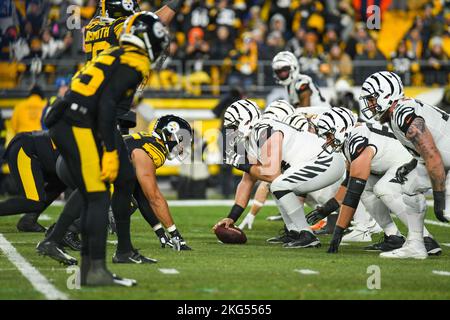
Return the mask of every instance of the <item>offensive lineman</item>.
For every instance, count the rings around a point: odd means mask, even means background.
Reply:
[[[260,115],[259,106],[248,100],[239,100],[228,107],[224,115],[224,126],[226,130],[228,141],[226,163],[231,165],[244,172],[242,179],[236,191],[235,204],[232,208],[227,218],[220,220],[214,227],[221,225],[228,227],[238,220],[248,203],[251,191],[257,180],[265,181],[271,183],[270,190],[276,201],[288,230],[298,233],[293,241],[284,245],[288,248],[299,248],[316,247],[320,245],[320,241],[312,232],[306,221],[303,207],[297,195],[308,193],[325,187],[335,182],[344,174],[345,166],[342,157],[333,155],[322,155],[322,140],[312,133],[298,131],[286,124],[278,121],[270,120],[260,121]],[[244,150],[248,153],[248,161],[245,161]]]
[[[362,111],[369,119],[373,118],[381,123],[388,123],[396,137],[418,162],[416,167],[405,174],[402,183],[402,190],[405,194],[416,197],[418,203],[425,207],[426,203],[423,192],[431,187],[433,191],[434,207],[434,213],[439,221],[446,222],[450,221],[450,175],[448,175],[450,168],[450,116],[436,107],[424,103],[418,100],[404,97],[403,86],[399,76],[391,72],[384,71],[375,73],[368,77],[363,84],[360,97],[364,102],[366,106]],[[382,257],[393,258],[408,258],[423,255],[424,250],[423,230],[425,210],[410,217],[408,227],[408,240],[402,248],[390,252],[382,253]]]
[[[318,123],[318,135],[328,140],[323,148],[329,152],[337,152],[342,151],[347,161],[349,168],[347,176],[348,180],[330,201],[342,204],[332,241],[328,252],[332,253],[337,252],[342,230],[348,226],[359,203],[358,194],[358,183],[363,184],[367,181],[360,197],[364,206],[385,232],[384,241],[368,247],[365,250],[374,250],[389,251],[401,248],[405,241],[390,215],[390,211],[395,212],[404,224],[408,226],[408,216],[424,209],[419,206],[413,204],[415,199],[405,199],[408,195],[402,195],[401,186],[396,180],[396,176],[399,166],[411,160],[411,156],[401,145],[387,127],[370,124],[357,124],[351,123],[337,114],[334,107],[330,112],[323,114]],[[440,254],[442,250],[426,229],[424,229],[425,239],[427,243],[427,251],[431,254]],[[317,212],[308,214],[308,220],[312,223],[324,215]],[[427,257],[426,251],[421,257]]]

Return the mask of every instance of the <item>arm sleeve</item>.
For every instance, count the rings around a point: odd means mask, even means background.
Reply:
[[[104,90],[99,100],[98,123],[99,132],[101,136],[107,151],[111,151],[115,149],[114,131],[116,120],[116,113],[117,105],[124,97],[127,91],[131,90],[135,91],[142,79],[141,75],[135,70],[127,66],[119,65],[112,75],[110,80],[106,85]]]

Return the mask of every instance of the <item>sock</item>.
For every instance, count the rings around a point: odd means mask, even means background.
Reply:
[[[310,227],[307,222],[305,216],[304,209],[299,200],[297,196],[292,192],[290,192],[283,196],[279,199],[281,206],[286,212],[291,221],[295,224],[298,230],[306,230],[311,231]]]
[[[52,231],[48,236],[46,240],[53,241],[60,244],[64,236],[73,222],[80,217],[81,212],[84,206],[84,200],[81,194],[78,190],[75,190],[70,196],[54,227]]]
[[[180,233],[177,229],[175,225],[173,225],[168,228],[167,229],[167,230],[171,236],[173,239],[173,237],[177,237],[182,238],[181,234]]]
[[[360,201],[355,212],[353,220],[358,225],[366,225],[370,223],[371,217],[369,213],[367,211],[363,203]]]
[[[386,235],[401,235],[396,225],[392,219],[390,215],[389,208],[385,205],[385,201],[379,198],[372,192],[365,191],[361,198],[364,205],[366,209],[369,213],[380,226],[382,228]]]
[[[426,200],[423,194],[413,196],[403,195],[403,200],[407,206],[411,207],[411,209],[415,208],[417,210],[412,210],[408,211],[408,241],[417,241],[423,244],[424,230],[424,220],[426,208]]]
[[[97,259],[106,259],[106,253],[107,228],[108,220],[109,196],[109,192],[99,192],[96,194],[87,194],[88,202],[86,214],[87,221],[86,228],[89,239],[89,254],[91,261]]]
[[[153,229],[158,238],[164,237],[165,236],[165,232],[164,229],[160,223],[159,223],[153,227]]]
[[[119,253],[125,253],[130,252],[133,248],[131,241],[130,226],[130,220],[128,219],[129,220],[116,221],[117,237],[118,238],[117,251]]]
[[[294,230],[299,232],[301,230],[297,230],[297,228],[285,211],[282,207],[280,202],[278,199],[274,198],[275,201],[278,207],[280,213],[288,231]]]

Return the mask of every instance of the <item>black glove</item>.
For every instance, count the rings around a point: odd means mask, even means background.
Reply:
[[[443,191],[435,191],[433,192],[434,202],[434,212],[437,219],[442,222],[449,222],[444,216],[444,210],[446,205],[445,196],[445,192]]]
[[[308,214],[307,213],[306,217],[308,224],[313,225],[315,224],[329,215],[340,207],[339,203],[337,202],[335,198],[332,198],[326,202],[323,206],[323,207],[319,206]]]
[[[412,159],[411,161],[405,164],[404,164],[397,169],[395,178],[391,179],[391,182],[396,182],[402,184],[408,180],[406,177],[412,170],[414,170],[418,163],[417,159]]]
[[[336,225],[333,235],[333,237],[330,243],[329,249],[328,249],[327,253],[337,253],[341,241],[344,234],[344,230],[346,229],[340,227]]]

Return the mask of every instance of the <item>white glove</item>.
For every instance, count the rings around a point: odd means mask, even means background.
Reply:
[[[255,217],[250,211],[246,216],[242,222],[238,227],[238,228],[242,230],[247,226],[249,230],[251,230]]]

